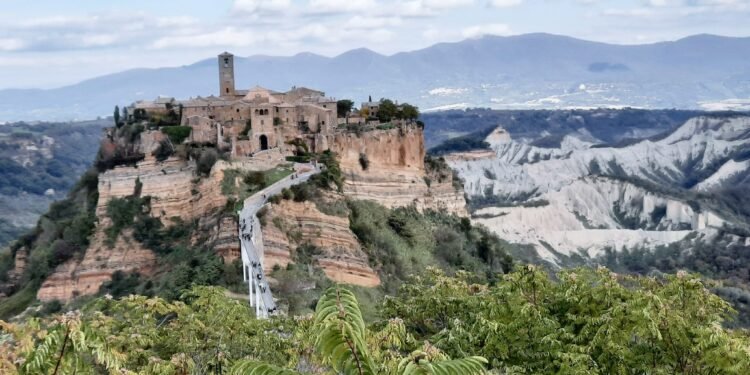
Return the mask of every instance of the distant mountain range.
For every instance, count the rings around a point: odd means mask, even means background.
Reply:
[[[697,35],[675,41],[641,45],[613,45],[548,34],[527,34],[508,37],[489,36],[452,43],[440,43],[424,49],[385,56],[366,49],[356,49],[331,58],[305,52],[289,57],[255,56],[236,59],[237,87],[246,88],[257,84],[279,90],[287,89],[294,85],[318,88],[332,96],[363,101],[371,94],[373,98],[388,97],[417,104],[423,109],[474,107],[520,108],[618,107],[732,109],[750,109],[750,39],[704,35]],[[210,58],[187,66],[155,69],[136,69],[94,78],[77,84],[49,90],[25,89],[0,90],[0,121],[86,119],[111,114],[114,105],[124,105],[138,99],[152,99],[159,95],[182,97],[216,94],[218,86],[215,58]]]

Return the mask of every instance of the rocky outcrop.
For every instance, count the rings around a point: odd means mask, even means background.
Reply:
[[[170,218],[178,217],[186,221],[199,219],[199,226],[207,232],[217,254],[229,261],[239,258],[239,243],[237,239],[237,226],[235,218],[216,215],[227,204],[227,198],[220,190],[226,169],[261,170],[272,168],[284,160],[279,153],[270,152],[253,160],[217,161],[209,176],[202,178],[196,176],[194,162],[172,158],[160,163],[149,157],[133,166],[120,166],[100,174],[98,187],[99,197],[96,211],[98,223],[92,243],[81,260],[73,259],[57,267],[51,276],[46,279],[38,293],[38,299],[45,301],[57,299],[65,302],[77,296],[95,294],[104,282],[108,281],[116,271],[148,273],[156,267],[156,256],[149,250],[144,248],[124,230],[111,249],[105,242],[105,229],[111,224],[107,214],[107,205],[114,198],[122,198],[132,195],[139,183],[141,196],[150,196],[151,215],[162,220],[163,225],[172,225]],[[141,142],[153,148],[156,141]]]
[[[149,250],[144,248],[125,230],[112,248],[105,244],[105,230],[108,226],[107,208],[111,199],[127,197],[135,193],[150,197],[150,214],[167,226],[172,225],[174,217],[187,221],[198,220],[198,227],[218,255],[230,262],[240,258],[237,223],[234,216],[222,214],[228,198],[221,192],[225,170],[258,171],[272,169],[285,161],[282,150],[276,149],[255,153],[252,158],[238,158],[231,161],[217,161],[208,176],[198,177],[194,161],[171,157],[164,161],[157,161],[154,154],[168,139],[159,131],[144,131],[134,145],[119,145],[110,140],[113,155],[143,155],[142,159],[129,166],[118,166],[100,174],[98,181],[97,226],[92,243],[81,260],[71,260],[58,267],[44,283],[37,296],[44,301],[56,299],[67,301],[77,296],[94,294],[116,271],[150,273],[156,266],[156,256]],[[344,132],[329,133],[321,138],[323,145],[338,154],[342,171],[345,176],[344,195],[356,199],[370,199],[389,207],[415,205],[419,210],[433,209],[466,215],[464,195],[455,189],[451,175],[426,170],[424,162],[425,152],[422,130],[414,125],[384,130],[375,130],[359,134]],[[264,246],[264,265],[269,272],[275,265],[285,266],[294,259],[294,253],[300,245],[308,243],[323,251],[315,256],[315,261],[333,281],[370,287],[380,285],[378,274],[368,265],[368,259],[349,227],[348,217],[324,214],[313,202],[284,202],[270,206],[262,231]],[[325,199],[341,200],[343,196],[335,195]]]
[[[423,132],[418,126],[403,126],[385,130],[374,130],[360,133],[348,132],[340,132],[330,135],[326,141],[328,148],[337,153],[342,171],[345,177],[344,193],[351,198],[375,201],[389,208],[414,205],[420,210],[431,209],[445,211],[463,216],[467,215],[463,193],[453,188],[452,176],[448,176],[444,181],[431,181],[424,164],[425,150]]]
[[[330,279],[338,282],[370,287],[380,285],[380,278],[369,265],[367,256],[361,248],[356,237],[350,229],[348,216],[335,216],[322,213],[313,202],[296,202],[284,200],[277,204],[270,205],[264,218],[265,224],[262,231],[264,247],[264,269],[269,272],[277,265],[284,267],[291,262],[298,246],[309,243],[322,251],[315,256],[315,261]]]
[[[53,300],[68,301],[76,297],[95,294],[103,283],[109,281],[115,272],[120,271],[127,273],[137,272],[143,275],[150,275],[154,270],[156,258],[152,251],[146,249],[138,242],[133,240],[129,231],[122,233],[112,248],[105,244],[106,236],[101,228],[97,228],[97,232],[90,246],[87,250],[82,260],[72,259],[57,267],[53,273],[44,281],[37,294],[37,298],[42,301],[49,301]]]

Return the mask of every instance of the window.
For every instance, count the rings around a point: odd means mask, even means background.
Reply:
[[[237,107],[236,112],[239,113],[240,111],[239,107],[238,109]]]
[[[261,125],[264,125],[264,120],[261,120]]]
[[[229,93],[229,88],[226,88],[226,93]]]

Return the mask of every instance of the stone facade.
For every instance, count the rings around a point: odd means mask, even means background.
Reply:
[[[181,125],[192,127],[192,133],[187,142],[206,144],[227,144],[232,145],[233,156],[250,156],[259,151],[274,148],[285,148],[286,143],[300,133],[330,133],[337,125],[336,99],[325,96],[324,92],[302,87],[294,87],[286,92],[278,92],[257,86],[248,90],[235,90],[234,75],[234,56],[226,52],[218,56],[219,70],[220,96],[199,97],[186,100],[175,100],[171,98],[159,98],[154,101],[143,101],[135,103],[129,108],[129,113],[135,113],[136,109],[145,111],[149,115],[163,116],[171,110],[180,110]]]

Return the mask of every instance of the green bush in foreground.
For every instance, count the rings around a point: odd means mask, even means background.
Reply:
[[[721,326],[732,312],[728,304],[707,290],[700,278],[682,273],[662,279],[617,275],[604,268],[566,270],[553,277],[533,266],[521,266],[492,285],[472,283],[473,275],[459,272],[454,278],[432,268],[403,285],[396,297],[387,298],[382,309],[386,319],[365,323],[355,295],[340,287],[329,288],[319,299],[314,317],[255,319],[247,302],[230,299],[223,288],[194,286],[175,301],[133,295],[120,299],[97,298],[79,311],[42,319],[30,318],[19,324],[0,323],[0,374],[25,374],[76,373],[209,374],[287,374],[298,373],[343,374],[474,374],[485,370],[499,374],[743,374],[750,366],[750,339],[746,331],[728,330]]]

